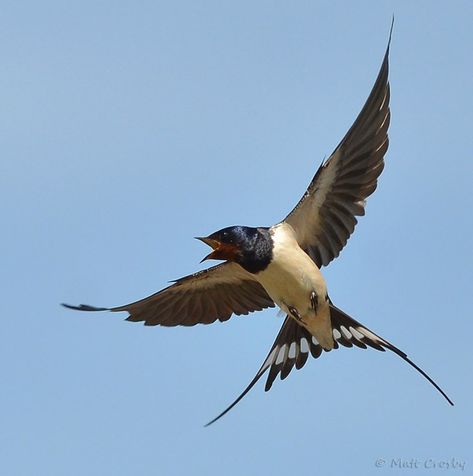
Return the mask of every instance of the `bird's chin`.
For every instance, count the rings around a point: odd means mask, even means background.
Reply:
[[[221,245],[216,249],[203,258],[201,262],[208,260],[235,261],[238,255],[238,250],[235,246],[231,245]]]
[[[201,263],[208,260],[217,260],[222,259],[218,257],[215,251],[214,251],[205,256],[200,262]]]

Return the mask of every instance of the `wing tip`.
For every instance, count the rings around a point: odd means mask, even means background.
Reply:
[[[389,35],[388,42],[388,52],[391,42],[393,30],[395,18],[395,17],[393,12],[391,23]]]
[[[74,310],[90,312],[106,311],[110,311],[112,309],[108,308],[102,307],[97,307],[89,305],[83,304],[76,305],[72,305],[65,303],[61,303],[61,306],[65,307],[65,308]]]

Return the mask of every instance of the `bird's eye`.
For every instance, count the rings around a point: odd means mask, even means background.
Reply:
[[[229,243],[229,244],[233,243],[233,234],[228,231],[223,231],[221,234],[221,241],[225,243]]]

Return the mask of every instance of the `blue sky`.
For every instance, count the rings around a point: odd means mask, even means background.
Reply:
[[[11,475],[29,475],[338,474],[397,474],[392,460],[421,460],[419,472],[438,475],[442,470],[421,468],[424,461],[458,460],[472,472],[471,348],[472,236],[473,123],[472,2],[382,1],[350,2],[319,1],[281,2],[52,2],[2,2],[0,22],[2,158],[0,164],[1,235],[2,341],[0,348],[0,473]],[[356,117],[373,84],[384,54],[392,13],[396,15],[391,54],[391,142],[380,184],[346,249],[325,272],[332,299],[340,307],[403,350],[438,381],[457,405],[452,409],[426,381],[394,354],[346,349],[326,354],[265,393],[260,383],[230,414],[209,429],[202,426],[236,397],[254,375],[272,343],[282,322],[272,310],[214,325],[189,328],[149,328],[123,321],[119,315],[73,313],[58,306],[60,302],[120,305],[145,296],[165,286],[168,281],[200,269],[199,261],[208,250],[193,238],[232,224],[269,225],[283,218],[299,199],[322,159],[329,155]]]

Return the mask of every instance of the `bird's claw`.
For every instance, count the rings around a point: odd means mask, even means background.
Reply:
[[[302,318],[299,312],[296,308],[292,306],[288,306],[288,309],[292,317],[294,317],[297,321],[302,322]]]
[[[318,300],[318,296],[316,292],[314,291],[312,291],[310,297],[311,306],[313,310],[317,313],[318,305],[319,304]]]

